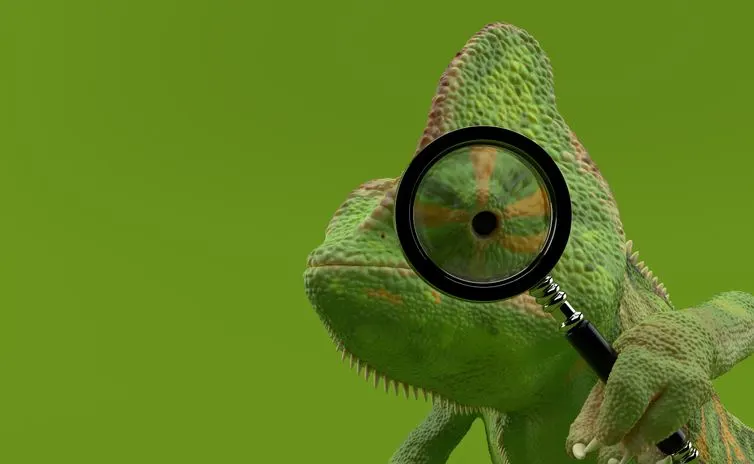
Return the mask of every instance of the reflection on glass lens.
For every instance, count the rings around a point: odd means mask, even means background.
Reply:
[[[466,146],[446,154],[431,167],[420,182],[414,204],[413,220],[420,244],[427,256],[444,271],[458,278],[477,283],[497,282],[512,277],[526,269],[540,254],[547,239],[551,222],[551,206],[543,184],[537,173],[518,154],[500,147],[480,144]]]

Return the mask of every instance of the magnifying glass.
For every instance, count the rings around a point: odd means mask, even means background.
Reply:
[[[566,338],[605,383],[617,358],[617,353],[593,325],[567,301],[566,296],[549,274],[560,258],[567,244],[571,228],[571,201],[566,181],[552,158],[537,143],[518,133],[495,126],[471,126],[446,133],[430,143],[415,156],[401,178],[396,194],[394,216],[396,234],[408,263],[425,282],[444,294],[467,301],[486,302],[504,300],[528,291],[549,314],[559,309],[565,318],[561,326]],[[656,446],[677,463],[695,462],[699,453],[679,429]]]

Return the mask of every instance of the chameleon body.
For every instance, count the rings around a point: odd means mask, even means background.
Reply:
[[[700,451],[700,462],[711,464],[754,462],[754,432],[724,409],[711,382],[750,354],[754,346],[754,296],[740,292],[725,292],[691,308],[675,309],[664,286],[654,277],[626,239],[616,203],[605,179],[557,110],[551,63],[537,41],[526,30],[496,22],[477,32],[453,59],[441,78],[415,153],[446,131],[474,125],[493,125],[516,131],[534,140],[552,156],[568,182],[573,208],[572,231],[567,248],[552,274],[576,309],[584,313],[620,353],[607,383],[602,383],[564,339],[557,321],[525,294],[504,301],[487,303],[464,302],[436,292],[418,277],[406,263],[394,231],[392,212],[398,178],[372,180],[357,187],[337,210],[328,225],[323,243],[309,255],[304,277],[307,296],[342,355],[369,381],[408,395],[431,398],[432,410],[389,459],[396,464],[443,464],[476,420],[484,422],[491,462],[501,464],[557,464],[578,461],[616,464],[622,462],[654,463],[663,457],[653,445],[680,427]],[[485,203],[499,215],[504,231],[532,201],[532,192],[515,194],[498,176],[489,156],[478,152],[473,163],[475,182],[457,185],[457,208],[436,208],[425,215],[436,224],[462,224],[474,202]],[[526,250],[537,230],[524,228],[493,244],[468,236],[462,239],[469,256],[492,245],[500,259]]]

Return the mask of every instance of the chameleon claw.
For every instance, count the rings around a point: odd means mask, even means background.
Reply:
[[[585,447],[583,443],[577,443],[573,445],[573,456],[577,459],[584,459],[586,456],[586,445]]]
[[[596,439],[592,439],[591,441],[586,447],[584,451],[585,453],[589,453],[598,449],[602,446]]]
[[[629,454],[631,453],[626,453],[623,457],[619,463],[620,464],[625,464],[633,457]]]
[[[572,451],[575,458],[580,460],[584,459],[586,455],[585,446],[583,443],[575,443],[572,448]]]

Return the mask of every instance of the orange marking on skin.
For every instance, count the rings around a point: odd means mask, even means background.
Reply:
[[[704,406],[701,410],[701,429],[698,437],[694,441],[696,447],[699,452],[702,459],[705,462],[710,460],[709,447],[708,449],[707,439],[706,420],[704,410]]]
[[[385,178],[381,179],[376,179],[368,181],[363,183],[359,186],[359,190],[367,191],[376,190],[381,191],[385,191],[397,184],[399,178],[393,178],[391,179]]]
[[[475,240],[473,243],[472,260],[475,264],[479,264],[484,262],[485,258],[485,254],[488,248],[492,242],[489,239],[498,235],[499,235],[499,231],[496,231],[493,235],[487,238]]]
[[[465,211],[442,207],[441,206],[418,203],[415,206],[415,212],[419,217],[424,226],[434,227],[446,224],[453,223],[465,222],[469,220],[469,213]]]
[[[536,192],[513,203],[505,207],[503,213],[506,218],[519,217],[534,217],[543,216],[549,213],[550,209],[550,206],[544,191],[540,188]]]
[[[577,358],[569,370],[567,376],[567,380],[569,383],[576,379],[587,369],[587,364],[582,357],[577,357]]]
[[[416,276],[415,272],[412,269],[408,268],[397,268],[397,271],[400,276],[407,277]]]
[[[470,155],[474,171],[477,189],[477,202],[479,207],[482,208],[487,204],[489,197],[489,182],[493,172],[497,153],[496,148],[491,146],[473,146],[470,150]]]
[[[574,150],[574,155],[579,164],[580,170],[583,172],[588,172],[593,174],[599,178],[602,178],[601,173],[594,161],[592,160],[587,151],[576,135],[572,130],[570,136],[571,145]]]
[[[368,290],[367,295],[371,297],[384,299],[394,304],[400,304],[403,302],[402,298],[398,295],[391,293],[384,289],[378,289],[374,290]]]
[[[731,454],[731,448],[739,460],[744,460],[744,455],[735,437],[730,430],[727,419],[727,415],[723,406],[717,396],[713,396],[713,403],[719,420],[721,435],[725,446],[728,464],[732,464],[733,462]]]
[[[533,296],[528,293],[520,294],[507,300],[500,301],[498,304],[505,307],[512,307],[523,310],[526,312],[539,317],[553,318],[553,316],[544,311],[542,307]]]
[[[437,304],[441,303],[441,298],[440,294],[436,291],[432,290],[431,293],[434,298],[434,302]]]
[[[346,260],[320,259],[311,259],[306,263],[310,267],[327,267],[360,268],[381,268],[393,270],[411,270],[410,266],[404,260],[398,261],[375,261],[368,263],[358,262]]]
[[[514,252],[535,253],[539,251],[546,238],[546,233],[543,232],[536,235],[526,236],[516,236],[504,235],[500,237],[499,241],[500,245],[509,250]]]

